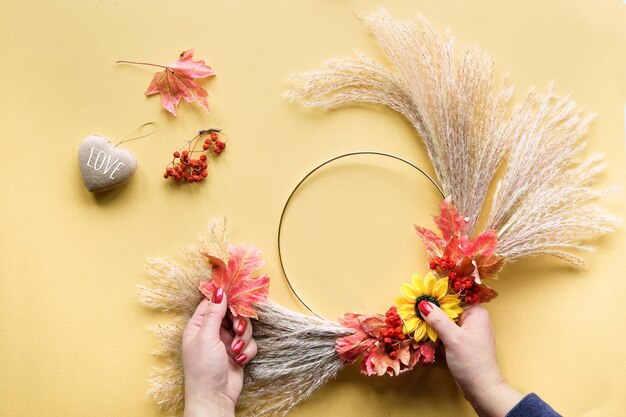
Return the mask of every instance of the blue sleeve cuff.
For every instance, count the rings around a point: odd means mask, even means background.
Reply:
[[[532,393],[527,395],[507,413],[505,417],[563,417],[559,414],[535,394]]]

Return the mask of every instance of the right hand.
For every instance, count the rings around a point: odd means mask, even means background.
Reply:
[[[418,307],[427,324],[435,330],[444,345],[447,364],[460,389],[479,415],[486,417],[504,416],[522,399],[522,395],[505,383],[496,360],[495,340],[492,325],[487,311],[481,305],[473,305],[467,308],[459,318],[460,327],[456,324],[440,309],[435,305],[423,300]]]
[[[228,310],[226,297],[222,289],[218,289],[212,302],[205,298],[198,306],[183,332],[182,345],[185,397],[184,417],[207,416],[234,416],[235,406],[242,389],[244,372],[242,367],[256,355],[257,347],[252,335],[252,326],[249,319],[240,317],[235,318]]]

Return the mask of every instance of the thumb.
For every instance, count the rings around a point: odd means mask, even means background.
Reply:
[[[206,302],[202,312],[203,320],[199,332],[208,338],[218,340],[220,336],[220,328],[227,311],[227,301],[223,289],[218,288],[213,297],[213,302]]]
[[[452,340],[460,329],[439,307],[432,303],[423,300],[418,306],[420,312],[427,324],[435,330],[444,344]]]

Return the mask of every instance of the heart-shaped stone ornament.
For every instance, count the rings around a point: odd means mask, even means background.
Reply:
[[[112,189],[125,183],[133,176],[137,168],[137,161],[133,154],[127,150],[114,147],[107,139],[101,136],[92,135],[85,138],[80,145],[78,154],[80,169],[83,179],[85,187],[91,192],[98,192]]]

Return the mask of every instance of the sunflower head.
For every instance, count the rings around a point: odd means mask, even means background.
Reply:
[[[444,311],[451,319],[455,319],[461,314],[463,310],[460,306],[460,299],[454,294],[448,294],[448,278],[437,279],[433,273],[429,271],[423,279],[419,274],[413,274],[411,284],[407,283],[403,283],[401,287],[402,296],[396,299],[396,304],[399,313],[404,322],[404,333],[413,335],[414,340],[419,341],[427,339],[437,341],[437,335],[434,329],[429,326],[424,320],[418,308],[420,301],[427,301],[436,305]]]

